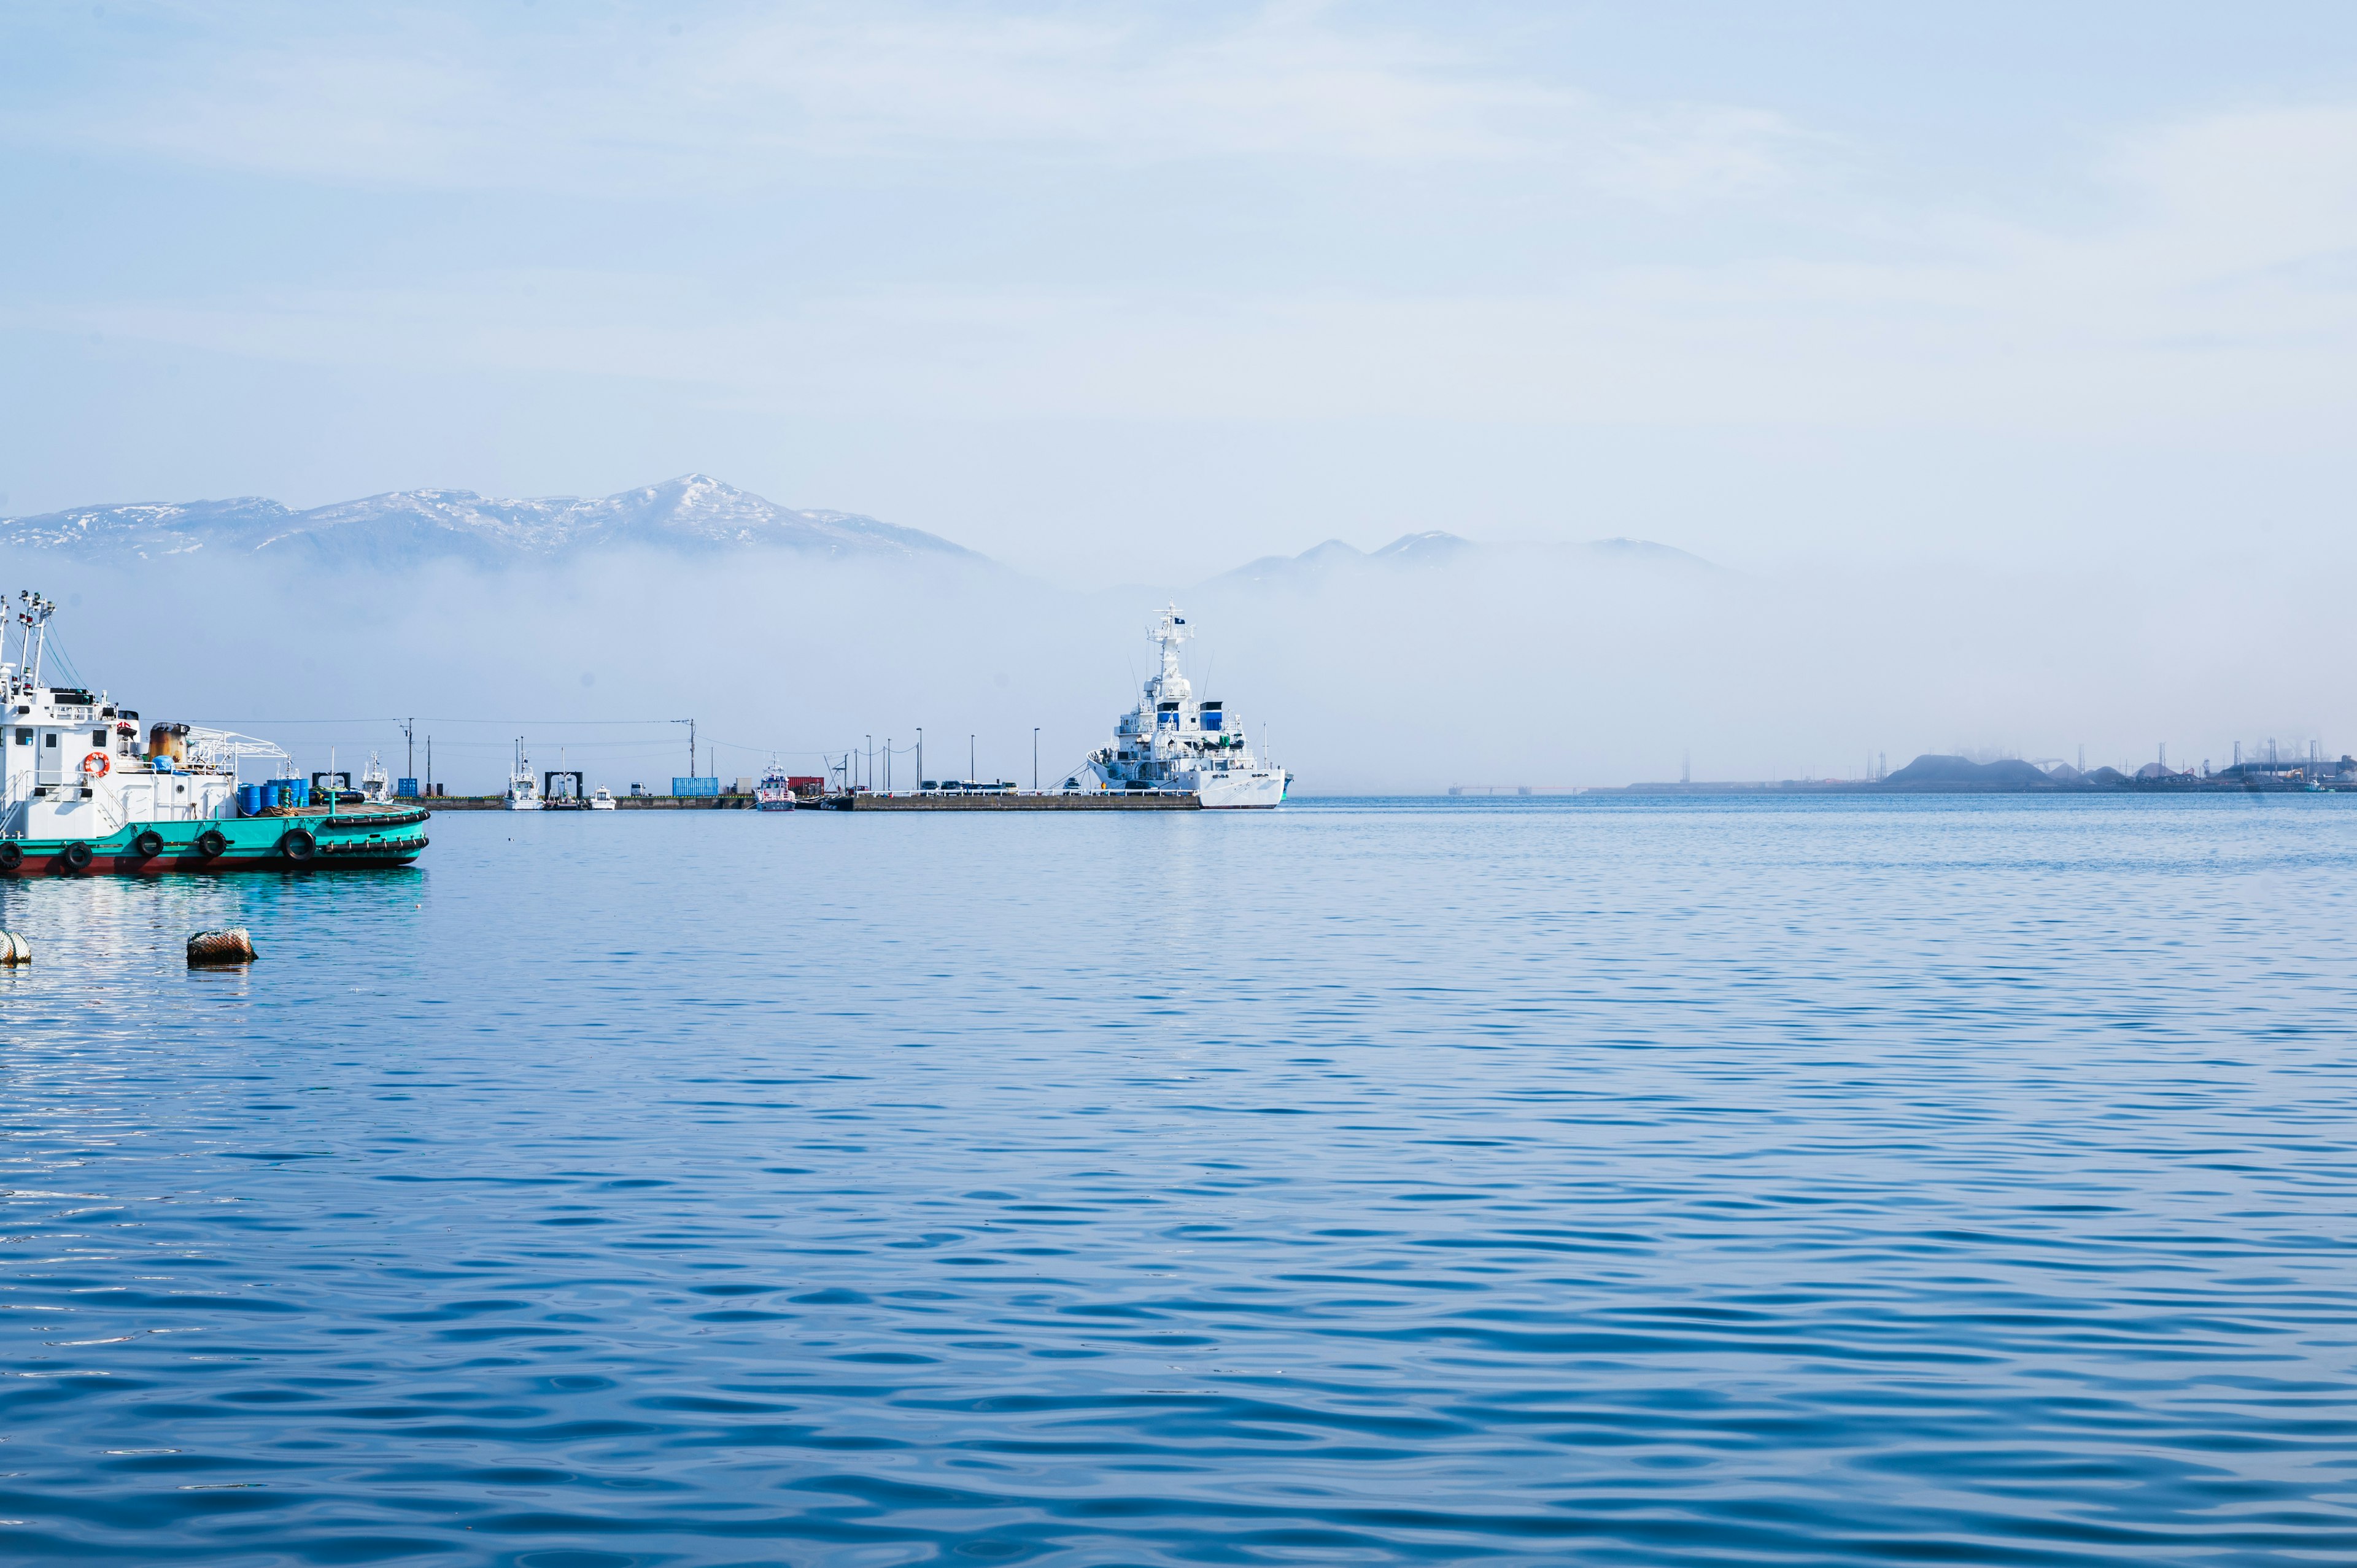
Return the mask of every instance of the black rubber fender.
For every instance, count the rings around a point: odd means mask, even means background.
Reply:
[[[151,829],[138,833],[132,842],[133,852],[141,858],[152,858],[161,854],[164,847],[164,841],[161,834]]]
[[[278,846],[281,854],[290,860],[301,862],[309,860],[317,851],[317,841],[315,835],[301,827],[290,830],[281,837]]]
[[[94,855],[91,848],[86,843],[76,841],[67,844],[59,856],[70,869],[78,872],[85,870],[91,865]]]
[[[15,872],[21,865],[25,856],[21,847],[14,842],[0,842],[0,872]]]
[[[207,830],[195,840],[195,847],[200,854],[208,858],[216,858],[225,852],[228,846],[227,839],[218,830]]]

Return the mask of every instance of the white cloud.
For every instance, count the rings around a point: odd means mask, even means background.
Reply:
[[[714,403],[887,416],[1394,417],[1530,422],[1965,426],[2038,432],[2318,435],[2345,425],[2357,400],[2347,377],[2357,325],[2357,109],[2222,114],[2167,125],[2122,144],[2103,166],[2110,184],[2103,212],[2065,231],[1921,216],[1904,257],[1743,258],[1712,265],[1620,260],[1538,290],[988,288],[948,285],[800,289],[583,269],[448,276],[403,291],[306,291],[271,300],[93,306],[78,319],[88,329],[288,360],[613,375],[671,383]]]
[[[673,32],[655,22],[576,23],[531,34],[497,33],[450,16],[406,16],[370,34],[342,27],[283,40],[218,35],[119,69],[70,102],[24,106],[7,119],[16,136],[137,150],[187,161],[330,181],[473,189],[521,188],[639,196],[682,188],[739,192],[837,164],[1026,158],[1121,164],[1202,159],[1267,159],[1385,166],[1472,162],[1549,164],[1569,181],[1619,196],[1669,202],[1753,194],[1781,183],[1800,138],[1776,115],[1738,106],[1617,104],[1525,77],[1507,62],[1404,30],[1364,27],[1331,5],[1277,4],[1237,13],[1099,7],[1028,12],[915,5],[805,6],[737,14]]]

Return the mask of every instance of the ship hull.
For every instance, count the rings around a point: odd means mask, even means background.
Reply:
[[[1206,776],[1200,780],[1195,789],[1203,809],[1269,809],[1283,803],[1286,791],[1286,779],[1283,773],[1273,770],[1264,773]]]
[[[82,840],[22,838],[0,840],[0,877],[124,875],[150,876],[256,871],[381,869],[413,864],[429,842],[423,829],[430,814],[423,811],[346,810],[233,819],[131,822],[113,834]],[[139,840],[152,832],[161,843],[156,853],[143,855]],[[219,853],[207,854],[207,834],[219,834]]]
[[[1273,768],[1248,772],[1180,774],[1155,786],[1160,789],[1196,795],[1200,808],[1209,810],[1272,809],[1283,803],[1287,795],[1288,775]],[[1115,791],[1139,787],[1100,763],[1092,769],[1100,787]]]

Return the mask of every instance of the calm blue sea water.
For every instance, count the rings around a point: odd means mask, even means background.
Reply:
[[[1774,802],[1306,802],[1274,814],[1141,818],[443,816],[424,867],[403,875],[7,886],[0,917],[37,944],[32,971],[0,974],[0,1558],[154,1563],[485,1563],[546,1568],[671,1563],[2307,1563],[2357,1561],[2357,801],[2029,800]],[[188,972],[188,932],[249,924],[264,957],[247,972]]]

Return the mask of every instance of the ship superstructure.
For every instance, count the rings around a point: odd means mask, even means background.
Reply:
[[[27,591],[5,622],[18,633],[17,658],[0,661],[0,690],[6,696],[0,728],[5,760],[0,768],[0,875],[242,869],[304,864],[402,864],[425,848],[423,810],[265,804],[259,787],[241,800],[240,768],[248,759],[291,760],[277,745],[231,732],[166,721],[148,725],[143,748],[139,714],[102,692],[51,684],[43,674],[54,602]],[[283,781],[274,781],[273,801],[289,798]]]
[[[1181,668],[1178,650],[1193,634],[1173,604],[1150,623],[1146,635],[1158,648],[1159,668],[1144,684],[1138,706],[1122,715],[1113,743],[1091,754],[1087,764],[1095,782],[1105,790],[1192,792],[1204,808],[1272,808],[1285,800],[1290,778],[1282,768],[1254,757],[1246,734],[1219,701],[1199,701]],[[1067,787],[1080,787],[1077,775]]]

